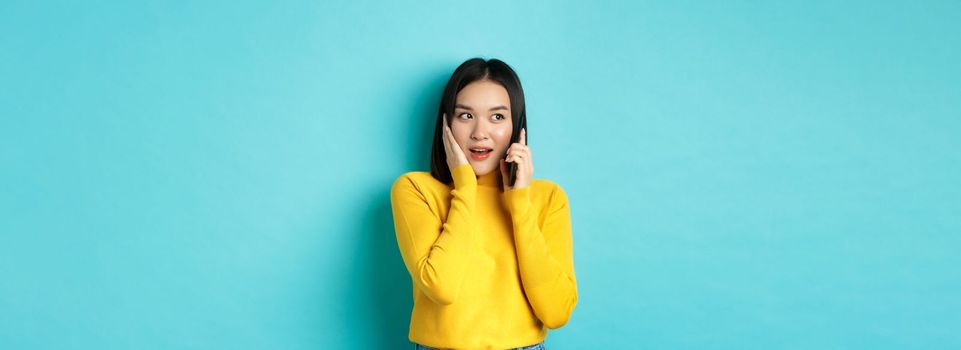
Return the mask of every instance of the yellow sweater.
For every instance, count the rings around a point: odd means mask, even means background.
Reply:
[[[452,169],[453,188],[433,178],[429,172],[408,172],[399,177],[392,186],[391,199],[397,243],[412,280],[414,304],[408,338],[413,342],[436,348],[472,349],[505,349],[535,344],[544,340],[548,329],[555,329],[566,324],[577,302],[576,280],[573,267],[571,223],[568,199],[560,186],[547,180],[534,179],[529,186],[503,192],[499,170],[478,178],[468,163]]]

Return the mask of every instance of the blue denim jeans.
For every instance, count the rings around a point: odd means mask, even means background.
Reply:
[[[544,345],[544,341],[536,344],[528,346],[517,348],[509,349],[512,350],[546,350],[546,346]],[[436,349],[415,343],[415,350],[436,350]]]

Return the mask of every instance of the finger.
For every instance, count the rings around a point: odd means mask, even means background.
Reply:
[[[530,174],[530,167],[529,162],[525,161],[525,159],[521,158],[516,160],[517,168],[517,179],[528,179]]]
[[[521,145],[520,145],[514,149],[514,153],[528,155],[531,153],[529,148],[525,146]]]
[[[445,117],[444,124],[442,130],[442,136],[445,148],[446,151],[450,152],[450,143],[449,130],[447,126],[446,119]]]
[[[514,153],[507,157],[506,161],[516,163],[518,167],[518,173],[528,174],[533,172],[532,158],[529,153],[525,153],[518,150]]]
[[[518,142],[511,144],[510,150],[511,149],[525,150],[529,149],[529,147],[519,142]]]
[[[515,145],[509,148],[507,154],[509,155],[513,155],[517,154],[522,155],[527,155],[529,158],[531,153],[529,148],[526,147],[519,144],[515,144]]]
[[[448,136],[450,144],[452,148],[453,149],[460,149],[460,147],[453,135],[452,132],[448,131]]]
[[[445,120],[444,140],[445,148],[445,153],[453,156],[458,155],[459,146],[457,143],[449,126],[446,122],[446,117]]]
[[[455,146],[456,145],[456,141],[453,136],[453,134],[448,122],[447,121],[446,114],[444,114],[445,133],[447,138],[451,145],[451,146]]]
[[[452,141],[454,138],[454,130],[450,128],[450,123],[451,122],[447,121],[447,116],[448,115],[444,114],[444,128],[448,129],[447,130],[447,135],[449,135]]]
[[[508,154],[510,156],[523,155],[526,153],[524,149],[517,144],[513,144],[515,145],[510,148],[509,147]]]
[[[442,114],[443,124],[442,131],[442,135],[445,139],[445,141],[446,141],[448,130],[448,125],[446,115],[445,113],[443,116]]]
[[[522,128],[520,138],[521,136],[521,143],[526,146],[527,145],[526,138],[526,128]]]
[[[529,157],[525,157],[523,162],[525,169],[525,174],[527,174],[529,180],[532,176],[533,172],[533,168],[532,159]]]
[[[450,140],[454,140],[453,137],[452,129],[451,129],[445,113],[442,117],[443,117],[444,121],[444,127],[445,133],[449,139]]]

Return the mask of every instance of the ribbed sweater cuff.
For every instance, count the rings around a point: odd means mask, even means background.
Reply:
[[[467,163],[458,166],[451,170],[452,176],[454,183],[454,188],[460,188],[477,187],[477,181],[476,176],[473,170],[471,165]]]

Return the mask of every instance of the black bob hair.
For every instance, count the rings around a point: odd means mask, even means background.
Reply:
[[[481,58],[472,58],[462,63],[452,74],[444,90],[436,118],[431,159],[431,175],[436,179],[449,185],[453,182],[443,141],[443,114],[447,115],[449,125],[452,117],[457,94],[467,85],[475,81],[488,80],[498,83],[505,88],[509,96],[513,130],[512,128],[511,144],[518,142],[521,128],[525,130],[529,140],[529,131],[526,124],[526,114],[524,94],[519,78],[513,69],[504,62],[498,59],[485,60]]]

